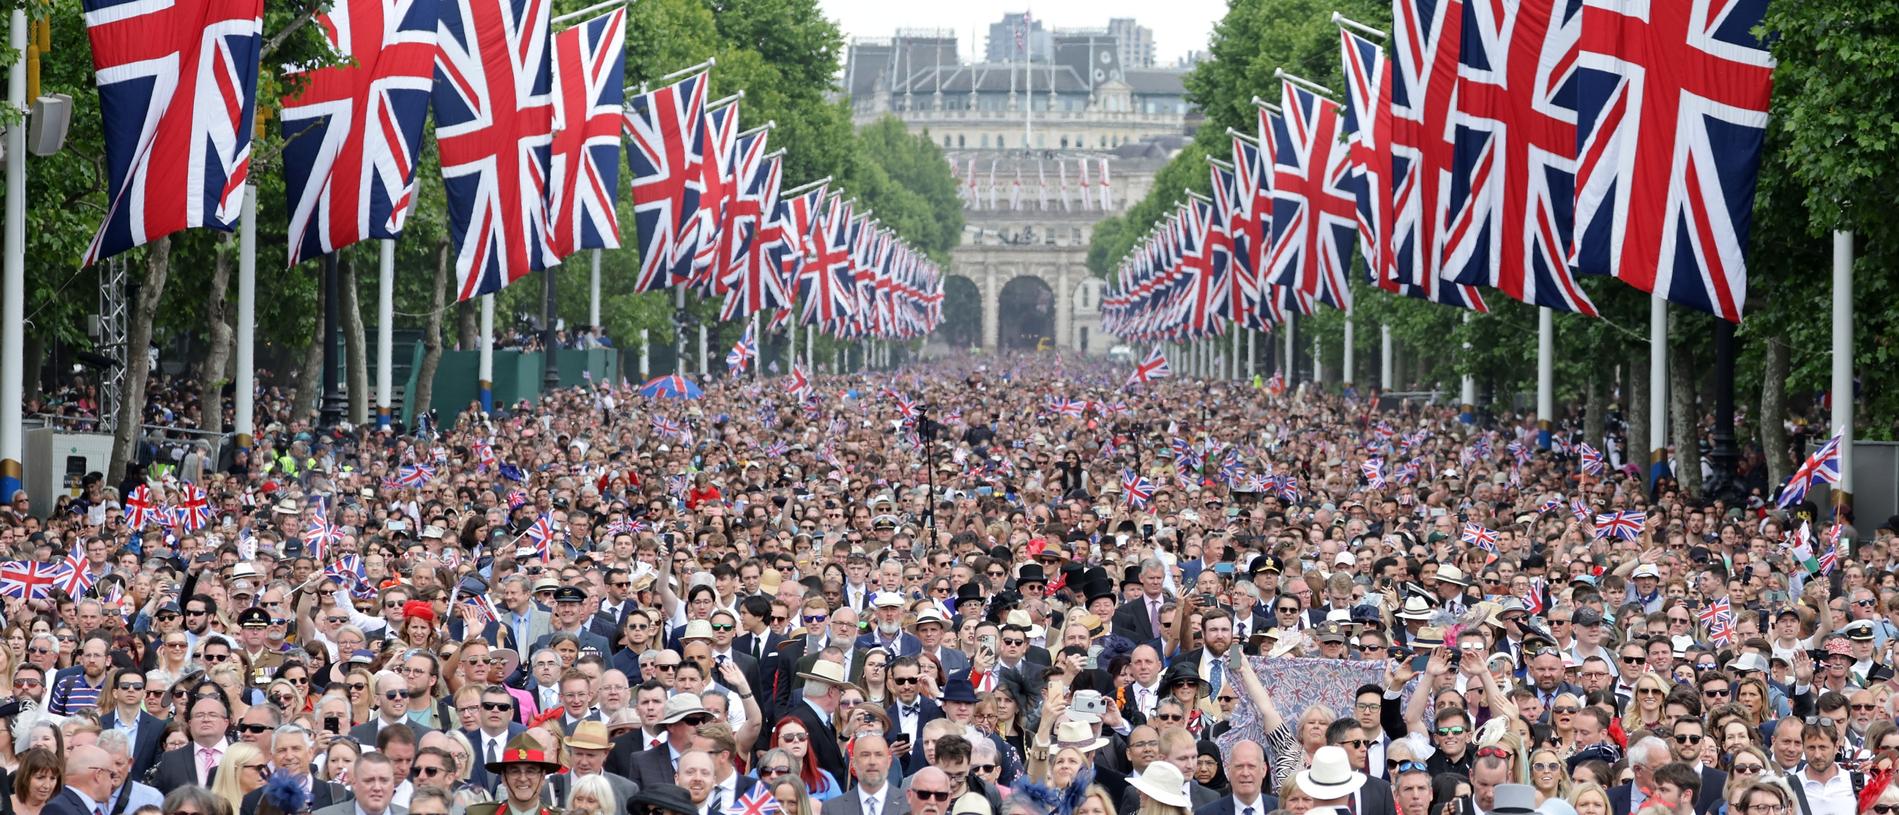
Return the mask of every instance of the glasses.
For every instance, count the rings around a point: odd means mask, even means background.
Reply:
[[[1726,698],[1731,691],[1727,688],[1704,688],[1702,692],[1705,698]]]
[[[1764,765],[1744,764],[1737,764],[1731,765],[1731,772],[1737,775],[1754,775],[1760,773],[1764,769]]]
[[[1185,718],[1184,714],[1165,714],[1157,713],[1152,718],[1161,721],[1181,721]]]
[[[1554,772],[1562,769],[1564,765],[1560,762],[1536,762],[1531,765],[1533,771],[1540,772]]]
[[[481,702],[480,707],[485,710],[496,712],[504,712],[513,710],[513,706],[512,702],[502,703]]]
[[[418,766],[414,767],[416,774],[422,777],[432,778],[444,773],[444,768],[433,766]]]
[[[1398,773],[1421,772],[1429,772],[1428,765],[1423,762],[1408,760],[1404,761],[1392,762],[1392,766]]]
[[[919,789],[912,787],[911,791],[919,800],[946,801],[950,798],[950,794],[947,790],[941,791],[932,791]]]
[[[666,671],[670,671],[675,670],[679,667],[681,663],[676,662],[674,663],[656,663],[654,667],[659,670]]]
[[[1673,736],[1675,743],[1683,745],[1689,745],[1698,744],[1703,740],[1703,736],[1699,734],[1677,734]]]
[[[1004,638],[1000,641],[1003,645],[1012,647],[1019,646],[1027,645],[1027,640],[1020,638]]]
[[[1354,739],[1352,740],[1344,740],[1340,742],[1340,746],[1348,746],[1354,749],[1366,749],[1372,743],[1367,739]]]
[[[761,776],[768,778],[783,776],[789,774],[790,770],[788,766],[777,766],[775,767],[762,768],[760,772]]]
[[[367,684],[363,683],[355,683],[353,682],[348,684],[348,689],[352,692],[361,692],[367,690]]]
[[[257,763],[253,764],[248,764],[244,765],[245,769],[251,770],[256,772],[261,776],[266,775],[269,768],[269,763]]]
[[[1494,746],[1480,748],[1476,754],[1478,758],[1491,758],[1506,759],[1510,758],[1509,752],[1503,748]]]
[[[809,737],[807,733],[797,732],[786,732],[781,734],[779,739],[781,743],[799,743],[808,741]]]
[[[244,733],[256,735],[266,732],[272,729],[269,725],[250,723],[238,724],[236,729]]]
[[[280,707],[289,708],[294,700],[290,695],[278,695],[272,697],[272,701]]]
[[[891,683],[898,685],[911,685],[919,683],[920,677],[902,677],[892,676]]]
[[[185,609],[184,614],[189,617],[204,616],[207,612],[201,609],[196,610],[192,609]]]
[[[1892,815],[1892,813],[1899,812],[1899,804],[1876,804],[1872,806],[1872,811],[1881,815]]]
[[[391,701],[404,700],[411,698],[411,693],[407,690],[391,690],[383,693],[384,698]]]
[[[1749,805],[1745,808],[1747,812],[1757,815],[1777,815],[1788,811],[1787,805],[1779,803]],[[1887,804],[1887,811],[1879,814],[1888,815],[1894,809],[1899,809],[1899,807],[1893,807]],[[1880,805],[1875,805],[1874,809],[1878,810]]]
[[[806,615],[802,618],[805,625],[811,625],[822,624],[828,620],[828,615]]]
[[[200,655],[200,659],[206,662],[215,663],[222,663],[231,659],[231,655],[227,653],[225,654],[214,654],[206,653]]]
[[[1644,656],[1625,656],[1621,657],[1623,664],[1632,665],[1645,665],[1648,659]]]
[[[999,770],[999,765],[995,764],[975,764],[969,769],[973,772],[977,772],[984,773],[995,772]]]
[[[1635,690],[1637,695],[1646,696],[1659,696],[1664,695],[1664,691],[1657,688],[1639,688]]]
[[[727,632],[735,630],[735,624],[729,623],[719,624],[721,623],[710,623],[710,629],[715,632]]]
[[[1671,617],[1668,618],[1668,622],[1672,624],[1686,624],[1690,622],[1690,619],[1686,617]]]
[[[1850,705],[1852,710],[1859,711],[1875,711],[1879,708],[1877,704],[1869,703],[1854,703]]]
[[[1468,731],[1466,728],[1461,726],[1451,726],[1447,727],[1441,727],[1437,729],[1437,734],[1441,736],[1452,736],[1461,735]]]

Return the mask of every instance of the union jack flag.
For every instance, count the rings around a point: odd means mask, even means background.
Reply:
[[[1722,597],[1710,603],[1698,612],[1698,618],[1708,625],[1710,639],[1718,645],[1726,645],[1731,640],[1733,632],[1732,628],[1733,618],[1730,600],[1726,597]]]
[[[1146,383],[1156,379],[1171,377],[1171,370],[1167,358],[1160,347],[1156,345],[1144,361],[1137,366],[1123,386],[1131,386],[1137,383]]]
[[[550,559],[555,532],[550,516],[546,514],[542,514],[522,533],[526,539],[531,542],[540,559],[544,561]]]
[[[1236,487],[1244,478],[1244,467],[1241,455],[1237,448],[1228,448],[1222,457],[1218,470],[1219,479],[1230,488]]]
[[[833,197],[820,218],[815,218],[809,244],[811,253],[799,279],[799,298],[804,304],[802,323],[830,326],[841,325],[856,311],[855,296],[852,285],[852,221],[849,204]]]
[[[131,529],[136,531],[159,519],[162,509],[154,499],[148,486],[140,483],[132,489],[123,502],[126,522]]]
[[[1389,244],[1393,204],[1389,186],[1393,161],[1389,150],[1392,125],[1390,92],[1392,85],[1390,64],[1380,45],[1342,26],[1341,31],[1341,55],[1346,84],[1344,126],[1351,139],[1349,153],[1357,197],[1357,222],[1361,251],[1365,257],[1369,283],[1397,293],[1402,288],[1391,267],[1392,255]]]
[[[1564,504],[1564,499],[1559,495],[1552,495],[1547,498],[1539,505],[1538,512],[1540,514],[1552,512],[1563,508]]]
[[[724,358],[728,367],[735,375],[743,373],[757,353],[757,347],[752,326],[748,325],[740,339]]]
[[[0,595],[20,600],[35,599],[46,599],[61,580],[66,578],[67,567],[62,564],[47,564],[34,561],[9,561],[0,564]]]
[[[1546,578],[1538,577],[1531,577],[1529,590],[1521,598],[1529,615],[1534,616],[1541,615],[1546,609],[1545,597],[1547,593],[1548,583]]]
[[[1151,481],[1132,470],[1124,470],[1122,476],[1122,485],[1126,502],[1136,509],[1144,509],[1155,493],[1155,486]]]
[[[553,133],[548,190],[552,253],[559,259],[582,249],[615,249],[621,245],[615,203],[617,188],[620,137],[624,129],[624,51],[626,35],[626,9],[618,8],[553,35]]]
[[[737,797],[723,808],[723,815],[780,815],[782,809],[768,787],[762,782],[755,782],[751,790]]]
[[[1278,485],[1276,493],[1281,500],[1288,503],[1297,503],[1300,497],[1298,478],[1290,475],[1283,475],[1278,477]]]
[[[788,320],[790,300],[787,263],[803,252],[801,234],[796,228],[790,202],[778,200],[782,181],[782,157],[776,153],[761,155],[766,141],[762,132],[740,151],[738,186],[729,210],[733,240],[726,262],[725,277],[726,298],[721,308],[721,319],[733,319],[765,310],[782,311]]]
[[[1505,447],[1518,465],[1528,463],[1531,459],[1532,455],[1530,447],[1521,441],[1511,441]]]
[[[1753,196],[1768,117],[1773,60],[1753,29],[1760,25],[1769,0],[1738,0],[1723,3],[1596,0],[1583,5],[1578,61],[1578,159],[1573,263],[1583,274],[1610,274],[1641,291],[1736,322],[1740,319],[1746,292],[1745,252],[1754,205]]]
[[[810,397],[813,390],[805,370],[801,365],[794,363],[790,375],[785,382],[785,389],[788,394],[801,401]]]
[[[1600,476],[1605,468],[1605,460],[1601,451],[1586,443],[1582,443],[1577,446],[1580,457],[1583,472],[1592,476]]]
[[[499,619],[498,611],[492,602],[484,595],[471,595],[461,598],[461,604],[475,609],[477,620],[482,625]]]
[[[1811,454],[1790,478],[1777,499],[1777,505],[1784,510],[1805,500],[1808,489],[1814,484],[1823,482],[1832,485],[1839,484],[1839,456],[1840,434],[1836,434]]]
[[[281,113],[286,194],[290,219],[288,249],[291,266],[366,239],[397,239],[413,202],[416,165],[428,108],[438,45],[439,0],[350,0],[335,4],[314,19],[333,49],[348,63],[310,71],[300,92],[284,99]]]
[[[1202,465],[1201,453],[1187,439],[1180,437],[1172,437],[1169,441],[1170,447],[1176,459],[1178,467],[1182,469],[1199,469]]]
[[[1455,177],[1468,182],[1452,184],[1445,239],[1445,272],[1460,282],[1491,286],[1522,302],[1594,316],[1596,308],[1573,278],[1568,262],[1574,208],[1576,53],[1582,15],[1581,4],[1564,0],[1524,0],[1505,4],[1477,2],[1466,4],[1456,85]]]
[[[704,185],[700,165],[702,161],[708,76],[702,71],[669,86],[635,96],[628,100],[625,116],[630,142],[627,154],[632,173],[631,195],[634,205],[636,235],[641,263],[634,290],[649,291],[667,287],[691,277],[693,255],[698,245],[699,212]]]
[[[1624,510],[1611,513],[1595,515],[1595,537],[1599,539],[1612,540],[1634,540],[1639,537],[1645,524],[1645,513],[1634,510]]]
[[[1370,458],[1361,463],[1361,472],[1366,480],[1368,486],[1374,489],[1384,489],[1388,484],[1383,474],[1383,460],[1379,458]]]
[[[677,420],[663,416],[651,416],[650,421],[653,432],[658,435],[678,438],[684,434],[684,428]]]
[[[1441,274],[1446,204],[1455,163],[1450,119],[1460,51],[1464,4],[1461,0],[1393,0],[1394,25],[1391,76],[1391,177],[1392,208],[1389,273],[1407,295],[1480,311],[1488,310],[1475,288],[1448,280]]]
[[[734,97],[710,104],[704,119],[704,136],[699,145],[703,152],[699,165],[703,188],[698,215],[700,222],[690,282],[709,294],[719,293],[717,267],[724,238],[723,231],[725,212],[734,186],[730,183],[740,129],[739,106]]]
[[[510,511],[528,503],[529,497],[525,491],[519,490],[512,490],[507,494],[506,498]]]
[[[1584,498],[1579,496],[1570,500],[1570,508],[1572,515],[1578,523],[1582,523],[1589,522],[1594,514],[1592,509]]]
[[[403,486],[421,486],[432,480],[435,475],[434,469],[422,463],[401,466],[396,481]]]
[[[172,509],[172,513],[179,527],[188,532],[197,530],[208,525],[213,514],[205,492],[194,484],[187,483],[181,485],[179,490],[180,500]]]
[[[240,213],[243,189],[248,179],[261,42],[263,1],[255,0],[84,0],[83,6],[99,91],[108,184],[106,216],[84,255],[87,265],[186,228],[203,226],[231,232]]]
[[[1837,537],[1829,543],[1828,548],[1819,555],[1818,562],[1821,575],[1829,575],[1838,565],[1841,557]]]
[[[550,0],[448,0],[442,3],[433,99],[437,138],[456,259],[458,301],[494,292],[531,272],[559,263],[552,249],[547,205],[548,175],[553,122],[549,26]]]
[[[91,565],[81,542],[76,541],[66,557],[59,565],[65,572],[58,578],[60,588],[70,597],[79,597],[93,586],[95,581],[90,571]]]
[[[313,559],[320,562],[326,559],[331,547],[340,541],[343,533],[341,528],[328,522],[322,514],[312,518],[303,535],[306,550]]]
[[[1270,228],[1272,199],[1270,169],[1264,159],[1261,146],[1237,132],[1232,138],[1233,192],[1227,219],[1228,238],[1231,242],[1233,271],[1229,276],[1230,290],[1227,296],[1228,316],[1236,325],[1257,330],[1264,329],[1284,317],[1268,307],[1273,297],[1261,291],[1259,270]]]
[[[1468,523],[1463,529],[1460,538],[1463,543],[1473,546],[1488,552],[1493,558],[1497,552],[1498,533],[1478,523]]]
[[[1311,313],[1315,301],[1350,311],[1351,297],[1347,282],[1357,227],[1357,212],[1347,148],[1340,143],[1342,130],[1338,104],[1286,79],[1282,83],[1283,115],[1272,118],[1273,134],[1269,144],[1273,169],[1272,237],[1266,266],[1269,282],[1294,290],[1300,313]]]

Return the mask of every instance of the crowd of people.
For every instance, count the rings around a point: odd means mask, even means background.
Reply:
[[[449,815],[559,811],[586,815],[1310,815],[1892,815],[1899,810],[1893,652],[1899,641],[1894,522],[1858,528],[1849,514],[1697,500],[1588,461],[1586,443],[1563,430],[1546,450],[1529,422],[1470,426],[1444,406],[1181,378],[1128,385],[1126,368],[1050,355],[943,361],[886,372],[814,377],[795,393],[784,378],[707,383],[701,400],[646,400],[621,383],[560,391],[487,415],[475,407],[415,434],[274,422],[234,466],[96,475],[51,508],[18,498],[1,513],[0,673],[12,686],[0,709],[0,812],[27,815]]]

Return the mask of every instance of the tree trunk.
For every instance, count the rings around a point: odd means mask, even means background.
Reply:
[[[219,250],[215,254],[214,270],[210,288],[206,296],[206,319],[208,327],[207,349],[204,362],[200,370],[199,391],[201,411],[200,426],[208,432],[216,435],[223,432],[222,390],[226,382],[225,373],[233,349],[234,329],[227,321],[228,304],[227,291],[231,273],[232,258],[235,252],[227,235],[220,238]]]
[[[360,309],[361,303],[358,291],[358,275],[353,261],[344,260],[340,268],[342,329],[346,346],[348,405],[349,422],[360,427],[369,420],[369,403],[371,391],[369,385],[364,322]]]
[[[1624,390],[1628,394],[1627,425],[1627,436],[1625,443],[1624,464],[1634,464],[1644,475],[1644,482],[1649,464],[1649,420],[1648,405],[1650,385],[1648,378],[1648,345],[1646,340],[1633,345],[1628,366],[1628,387]]]
[[[1603,440],[1606,430],[1606,414],[1608,410],[1607,390],[1604,371],[1593,367],[1585,378],[1585,414],[1583,418],[1583,431],[1584,441],[1594,447],[1600,449],[1605,445]]]
[[[1674,474],[1682,495],[1691,500],[1698,500],[1702,494],[1699,414],[1697,410],[1697,388],[1700,370],[1696,364],[1690,340],[1683,336],[1682,320],[1671,316],[1671,334],[1677,338],[1669,345],[1669,362],[1671,443],[1675,449]]]
[[[472,299],[456,303],[458,326],[457,351],[474,351],[479,349],[479,308],[476,300]]]
[[[1790,366],[1790,353],[1784,335],[1775,334],[1765,338],[1763,369],[1763,386],[1757,420],[1759,424],[1759,436],[1767,466],[1767,480],[1770,488],[1781,483],[1794,468],[1789,440],[1785,425],[1786,401],[1786,382]]]
[[[150,372],[149,350],[155,317],[169,273],[170,237],[163,237],[149,244],[145,258],[145,277],[132,308],[127,328],[126,351],[127,365],[122,392],[123,397],[118,416],[108,483],[118,483],[124,476],[127,466],[135,459]]]
[[[432,384],[442,353],[442,323],[449,278],[450,245],[444,241],[438,247],[438,262],[431,291],[431,305],[423,339],[425,352],[416,375],[416,391],[406,400],[412,409],[412,415],[418,418],[429,409],[432,399]]]
[[[43,357],[46,352],[46,341],[38,335],[29,333],[25,338],[22,363],[22,400],[25,405],[31,405],[40,399],[42,382],[45,365]],[[60,372],[55,371],[54,376],[61,376]]]
[[[321,394],[323,357],[325,350],[323,317],[326,297],[326,287],[320,279],[317,286],[313,312],[316,323],[312,340],[307,344],[298,374],[291,407],[292,415],[285,420],[310,419],[316,413],[316,403]]]

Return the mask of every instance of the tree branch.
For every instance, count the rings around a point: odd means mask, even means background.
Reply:
[[[281,31],[264,45],[260,53],[260,58],[270,58],[283,44],[286,40],[312,19],[314,15],[326,5],[325,0],[316,0],[307,6]]]

